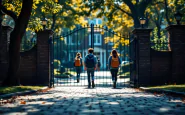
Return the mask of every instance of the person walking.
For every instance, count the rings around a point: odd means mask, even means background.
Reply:
[[[88,55],[85,56],[84,65],[84,69],[87,70],[88,80],[88,88],[91,88],[91,82],[92,81],[92,87],[93,89],[95,87],[94,80],[94,71],[96,70],[97,66],[97,59],[95,55],[93,55],[94,49],[93,48],[89,48],[88,51]],[[93,80],[91,80],[90,81],[90,76],[91,78]]]
[[[83,64],[82,63],[82,58],[80,53],[78,52],[76,55],[74,63],[75,69],[76,67],[77,79],[77,83],[79,83],[80,79],[80,75],[82,68]]]
[[[97,70],[100,71],[101,63],[99,59],[98,58],[97,66]]]
[[[113,49],[110,56],[109,55],[108,64],[108,68],[110,71],[112,76],[113,88],[116,88],[117,76],[119,66],[121,63],[120,57],[118,56],[118,52],[114,49]]]

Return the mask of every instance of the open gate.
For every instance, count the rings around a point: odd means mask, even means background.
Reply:
[[[51,44],[50,50],[51,64],[51,79],[50,81],[51,85],[60,86],[87,86],[88,83],[87,78],[87,73],[84,69],[84,67],[83,66],[82,71],[80,77],[80,81],[78,84],[77,81],[76,74],[74,66],[74,60],[77,52],[81,52],[82,56],[84,62],[84,58],[88,53],[88,48],[94,48],[94,55],[99,59],[101,64],[100,71],[95,70],[95,83],[96,87],[103,86],[111,86],[112,84],[112,80],[110,72],[107,65],[108,63],[108,57],[109,57],[112,50],[112,49],[116,49],[119,53],[122,61],[118,74],[117,86],[124,86],[128,84],[129,84],[130,78],[130,61],[129,54],[130,56],[129,41],[129,35],[123,35],[116,33],[110,29],[109,29],[105,26],[96,26],[93,24],[87,26],[81,27],[83,26],[77,26],[74,30],[66,32],[61,35],[57,36],[55,36]],[[122,44],[120,44],[120,41],[122,41]],[[116,48],[113,47],[116,46]]]

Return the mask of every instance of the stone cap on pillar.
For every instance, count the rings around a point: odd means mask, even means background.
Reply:
[[[169,30],[178,29],[185,29],[185,25],[169,25],[169,26],[165,28],[165,29],[169,31]]]
[[[2,29],[7,31],[11,31],[10,32],[14,29],[10,26],[2,26]]]
[[[136,30],[135,28],[132,32],[134,35],[134,39],[138,39],[142,40],[140,39],[146,40],[147,37],[147,42],[151,41],[150,40],[150,32],[154,29],[152,29],[138,28]]]
[[[53,38],[54,31],[53,33],[53,31],[49,29],[44,29],[46,30],[41,31],[43,30],[39,31],[36,32],[38,40],[37,38],[37,45],[38,43],[49,42],[46,40],[49,40]]]
[[[49,34],[49,36],[52,36],[54,33],[54,31],[49,29],[45,29],[45,30],[36,31],[37,34],[44,34],[42,33],[46,34],[45,33]]]
[[[150,33],[153,29],[140,28],[137,28],[133,30],[132,33],[135,34],[143,34]]]

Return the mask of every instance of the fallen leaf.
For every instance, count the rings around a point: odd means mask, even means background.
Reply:
[[[181,107],[181,105],[177,104],[176,107]]]
[[[21,104],[26,104],[26,102],[24,100],[19,103]]]
[[[181,101],[185,101],[185,97],[181,99],[183,100]]]

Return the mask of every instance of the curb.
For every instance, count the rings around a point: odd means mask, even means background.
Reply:
[[[21,96],[33,93],[36,93],[37,91],[47,89],[49,87],[43,87],[43,88],[36,90],[31,90],[20,92],[13,93],[0,95],[0,99],[7,98],[11,98],[13,96]]]
[[[153,92],[159,93],[163,93],[176,95],[181,96],[185,96],[185,93],[182,92],[178,92],[169,90],[166,90],[162,89],[164,90],[160,89],[151,89],[144,87],[139,87],[139,89],[143,91],[148,92],[155,93]]]

